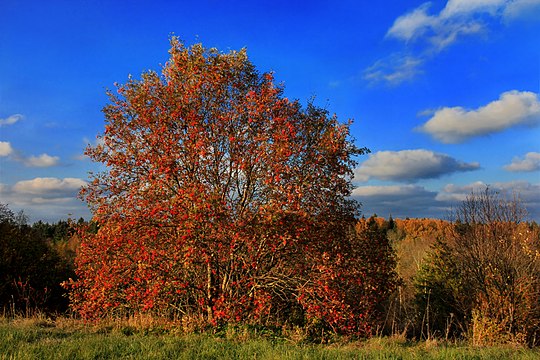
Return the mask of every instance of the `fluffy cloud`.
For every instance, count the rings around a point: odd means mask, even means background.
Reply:
[[[67,178],[61,179],[50,177],[44,178],[37,178],[30,180],[25,180],[17,182],[13,187],[13,191],[20,194],[45,195],[76,194],[79,189],[87,183],[83,180],[78,178]]]
[[[14,124],[23,118],[23,115],[19,114],[15,114],[3,119],[4,118],[0,118],[0,127]]]
[[[23,155],[18,151],[14,150],[9,142],[0,141],[0,157],[4,157],[11,156],[11,159],[20,162],[24,163],[27,167],[49,167],[58,165],[61,159],[57,156],[51,156],[45,153],[38,156],[31,156],[27,157]]]
[[[499,132],[508,128],[519,125],[536,125],[540,124],[540,102],[537,94],[530,92],[513,90],[501,94],[499,99],[475,110],[468,110],[461,107],[447,107],[437,110],[431,119],[417,129],[431,135],[435,138],[444,143],[459,143],[474,137]]]
[[[445,154],[436,153],[428,150],[419,149],[417,150],[389,151],[383,151],[373,154],[356,169],[354,180],[361,181],[366,181],[372,178],[383,180],[387,180],[412,182],[422,179],[436,178],[451,173],[475,170],[480,167],[478,163],[465,163],[457,160]]]
[[[504,167],[507,171],[516,172],[528,172],[540,170],[540,153],[534,152],[530,152],[525,155],[524,159],[514,158],[511,164],[507,165]]]
[[[0,141],[0,157],[3,157],[11,155],[13,152],[13,148],[12,148],[10,143],[8,142]]]
[[[27,158],[23,159],[23,161],[27,166],[34,167],[49,167],[54,166],[58,164],[60,159],[58,156],[51,156],[47,154],[44,153],[39,156],[31,156]]]
[[[11,186],[3,183],[0,187],[0,203],[8,204],[11,209],[15,211],[24,210],[30,217],[30,221],[44,220],[45,221],[53,222],[70,217],[77,218],[81,216],[90,219],[90,214],[88,209],[83,202],[76,197],[80,188],[86,184],[84,180],[76,178],[66,178],[62,179],[49,177],[50,178],[36,178],[29,180],[20,181]]]

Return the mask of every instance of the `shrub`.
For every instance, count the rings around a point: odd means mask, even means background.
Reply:
[[[417,277],[416,282],[418,289],[419,311],[423,311],[426,319],[430,316],[431,331],[445,331],[445,317],[448,322],[452,313],[464,332],[478,343],[488,343],[509,341],[526,342],[531,345],[537,344],[540,332],[540,239],[537,225],[522,222],[525,212],[518,199],[506,200],[500,195],[487,189],[481,193],[472,193],[457,210],[454,224],[446,239],[436,245],[429,261]]]

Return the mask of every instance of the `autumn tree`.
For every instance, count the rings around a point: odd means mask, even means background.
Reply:
[[[187,47],[175,37],[171,42],[170,58],[159,73],[149,70],[138,80],[132,78],[109,93],[110,103],[103,109],[107,126],[97,145],[88,147],[86,154],[93,160],[106,166],[106,171],[96,174],[81,194],[91,207],[99,232],[83,236],[77,263],[78,280],[70,283],[73,308],[86,318],[149,311],[162,314],[204,317],[209,324],[232,321],[255,322],[270,321],[283,323],[289,321],[293,312],[300,312],[300,317],[319,316],[328,324],[339,324],[343,314],[337,308],[330,314],[307,310],[315,295],[320,307],[348,288],[342,283],[319,285],[320,274],[337,278],[339,269],[326,259],[346,258],[359,205],[349,198],[354,157],[368,151],[353,145],[348,126],[311,103],[304,109],[297,101],[290,101],[283,96],[283,88],[275,84],[272,73],[260,74],[248,59],[245,50],[224,53],[197,45]]]

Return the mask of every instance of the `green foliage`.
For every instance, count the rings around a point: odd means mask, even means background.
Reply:
[[[397,290],[392,295],[390,299],[390,305],[386,312],[386,332],[393,334],[404,334],[412,338],[422,336],[422,323],[424,319],[424,307],[418,307],[417,292],[414,279],[425,264],[427,255],[438,240],[445,239],[445,229],[450,224],[444,221],[433,219],[408,219],[404,220],[398,219],[392,220],[392,227],[387,226],[387,236],[394,251],[397,259],[396,270],[400,279]]]
[[[470,319],[470,312],[467,310],[471,301],[471,289],[462,280],[464,275],[453,257],[451,249],[444,242],[440,241],[434,245],[432,250],[414,278],[416,314],[417,318],[416,325],[419,329],[419,333],[423,338],[436,337],[447,337],[465,336],[464,332]]]
[[[67,239],[71,237],[74,233],[74,229],[72,224],[65,220],[61,220],[54,224],[45,223],[40,220],[32,225],[33,230],[41,237],[49,240],[53,242],[59,242]]]

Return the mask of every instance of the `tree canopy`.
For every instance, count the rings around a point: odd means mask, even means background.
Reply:
[[[78,280],[71,282],[73,307],[84,316],[95,317],[117,312],[154,311],[204,317],[210,324],[225,321],[259,321],[263,318],[284,322],[297,310],[306,320],[313,313],[331,325],[348,316],[347,292],[338,272],[348,259],[359,204],[350,198],[352,170],[355,165],[355,157],[369,150],[355,146],[349,134],[349,126],[310,102],[305,108],[283,96],[283,87],[276,85],[272,73],[259,73],[248,59],[245,50],[224,53],[198,45],[188,47],[176,38],[171,41],[170,58],[159,73],[150,70],[139,79],[129,78],[125,84],[117,85],[117,93],[109,92],[110,102],[104,109],[106,125],[98,145],[89,147],[86,152],[91,159],[106,166],[106,171],[97,174],[81,193],[92,209],[99,231],[83,237],[77,263]],[[350,328],[359,327],[348,320]]]

